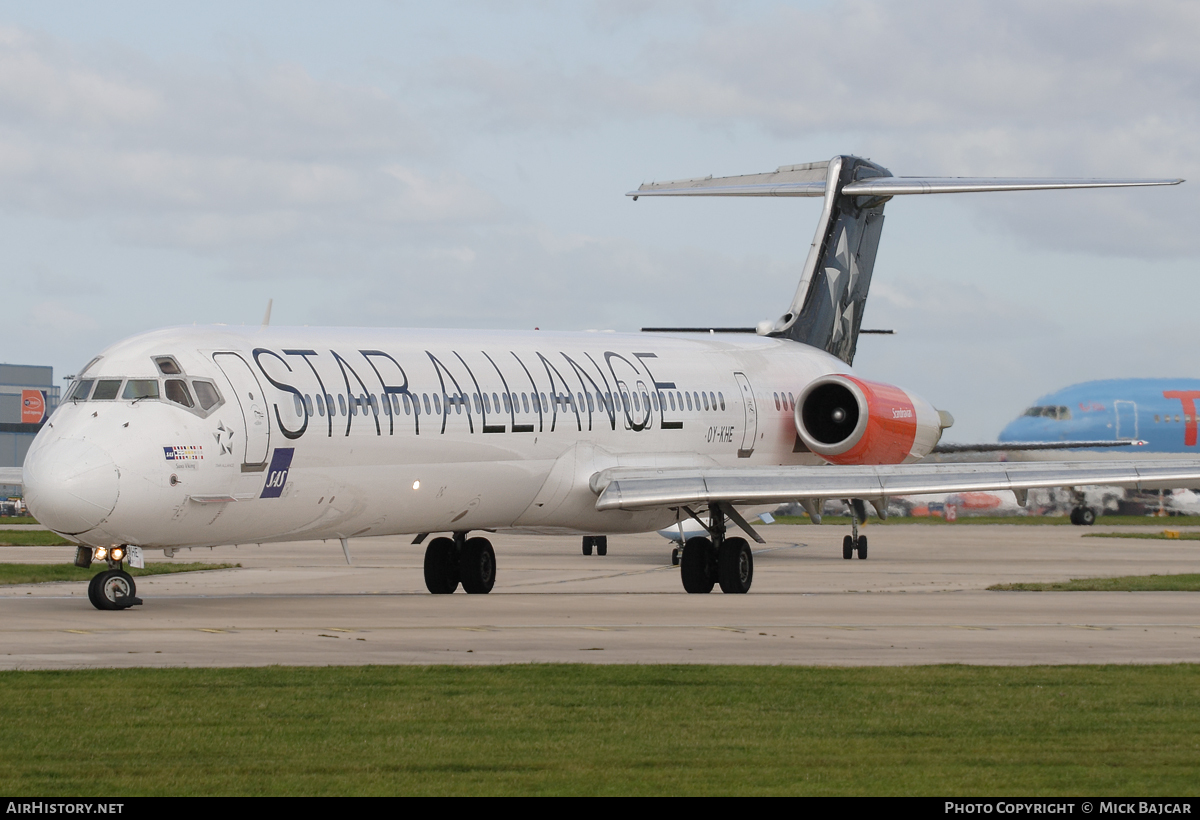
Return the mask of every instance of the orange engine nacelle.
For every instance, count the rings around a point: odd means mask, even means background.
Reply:
[[[941,414],[927,402],[891,385],[866,381],[852,376],[832,375],[815,380],[802,392],[796,404],[794,418],[797,434],[807,448],[830,462],[838,464],[896,464],[918,460],[930,452],[937,443],[944,427],[950,426],[949,414]]]

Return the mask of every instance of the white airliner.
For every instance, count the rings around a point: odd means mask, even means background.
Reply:
[[[910,194],[1178,184],[1181,180],[1055,180],[893,177],[886,169],[857,157],[840,156],[826,162],[784,167],[772,173],[644,185],[630,195],[822,196],[825,207],[793,303],[780,320],[752,329],[693,329],[627,334],[399,329],[182,327],[143,333],[113,345],[89,362],[31,447],[22,472],[28,506],[41,523],[78,543],[77,563],[108,562],[90,586],[90,599],[101,610],[141,603],[123,563],[151,549],[335,539],[399,534],[435,535],[425,550],[424,575],[430,593],[487,593],[494,585],[497,558],[484,533],[501,530],[583,535],[584,552],[604,548],[607,534],[655,531],[688,519],[704,522],[707,535],[686,540],[680,570],[685,591],[743,593],[752,586],[753,556],[747,540],[726,532],[730,524],[761,541],[738,509],[799,500],[815,513],[822,498],[852,499],[859,512],[867,501],[883,512],[890,495],[1001,489],[1104,483],[1148,488],[1184,486],[1200,478],[1200,461],[1092,463],[920,464],[952,419],[912,393],[856,376],[851,367],[888,198]],[[868,554],[856,528],[844,539],[843,557]]]

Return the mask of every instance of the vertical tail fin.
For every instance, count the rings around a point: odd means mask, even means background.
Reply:
[[[785,337],[826,351],[852,364],[883,225],[883,209],[888,197],[847,195],[842,191],[847,184],[876,177],[891,177],[890,172],[878,165],[856,157],[838,155],[827,164],[823,211],[792,304],[767,335]]]
[[[862,158],[844,155],[825,162],[781,167],[770,173],[717,178],[711,177],[645,184],[628,194],[636,201],[640,196],[743,196],[824,197],[824,208],[790,310],[775,322],[761,324],[758,333],[794,340],[829,352],[849,364],[853,361],[882,228],[884,204],[893,196],[924,194],[1178,185],[1182,179],[1089,179],[970,177],[894,177],[887,169]]]

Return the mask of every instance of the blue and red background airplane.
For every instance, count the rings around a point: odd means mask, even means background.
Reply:
[[[998,442],[1045,442],[1142,440],[1145,444],[1124,453],[1144,457],[1148,452],[1168,454],[1193,454],[1200,450],[1198,438],[1197,403],[1200,398],[1200,379],[1170,378],[1134,378],[1093,381],[1076,384],[1038,398],[1022,415],[1008,424],[999,435]],[[1121,457],[1116,451],[1106,449],[1104,458]],[[1055,451],[1054,458],[1071,457],[1065,451]]]

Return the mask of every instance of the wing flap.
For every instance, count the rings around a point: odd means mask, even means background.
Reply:
[[[974,464],[922,464],[848,467],[780,467],[751,469],[665,470],[609,469],[592,476],[591,487],[597,494],[596,510],[637,510],[725,502],[737,504],[763,504],[782,503],[809,498],[875,498],[912,494],[1029,489],[1066,486],[1111,485],[1147,490],[1200,486],[1200,460],[1172,460],[1168,461],[992,463]]]

